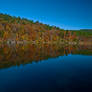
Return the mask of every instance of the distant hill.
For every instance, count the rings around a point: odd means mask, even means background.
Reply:
[[[80,31],[88,32],[92,32],[92,29],[81,29]]]

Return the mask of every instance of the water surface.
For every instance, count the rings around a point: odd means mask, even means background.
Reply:
[[[60,46],[54,45],[50,45],[46,44],[44,45],[38,45],[40,46],[32,45],[0,45],[0,92],[92,92],[92,46],[66,46],[58,45]]]

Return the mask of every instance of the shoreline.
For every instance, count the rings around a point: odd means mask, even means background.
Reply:
[[[47,42],[43,42],[39,41],[40,42],[32,41],[25,41],[27,40],[22,41],[18,41],[12,40],[14,41],[5,40],[7,41],[0,41],[0,44],[58,44],[56,45],[61,44],[65,45],[63,44],[71,45],[92,45],[92,42],[88,42],[78,41],[80,42],[76,41],[78,42],[74,41],[69,41],[63,42],[65,41],[60,42],[58,41],[54,41],[50,42],[52,41]]]

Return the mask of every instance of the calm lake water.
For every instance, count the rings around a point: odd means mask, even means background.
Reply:
[[[92,92],[92,46],[68,46],[58,45],[60,46],[54,45],[50,45],[44,44],[46,45],[38,45],[40,46],[32,45],[0,45],[0,92]]]

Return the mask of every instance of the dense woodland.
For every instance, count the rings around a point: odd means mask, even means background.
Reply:
[[[88,42],[86,41],[92,42],[92,30],[67,30],[61,29],[58,27],[54,26],[50,26],[46,24],[39,23],[39,21],[34,22],[34,21],[23,18],[11,16],[6,14],[0,14],[0,42],[12,41],[19,42],[17,41],[23,42],[38,43],[44,43],[49,42],[47,43],[56,42],[70,42],[77,41],[75,42],[83,41]]]

